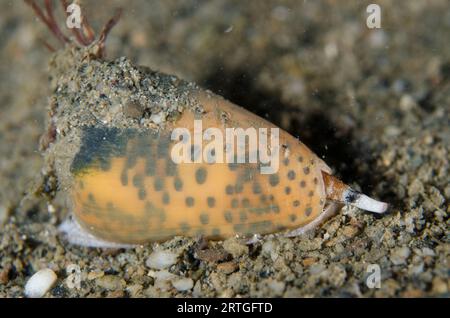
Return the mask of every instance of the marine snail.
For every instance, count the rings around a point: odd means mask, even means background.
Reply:
[[[265,120],[210,92],[175,77],[133,65],[124,57],[111,62],[102,59],[106,36],[118,19],[118,15],[109,20],[97,41],[90,26],[84,20],[80,29],[72,29],[78,44],[66,37],[54,21],[50,2],[46,0],[45,13],[32,1],[27,1],[65,47],[54,54],[50,64],[52,91],[48,131],[42,141],[47,165],[57,176],[59,193],[64,197],[72,216],[60,225],[69,242],[82,245],[104,247],[131,246],[148,242],[165,240],[178,235],[221,239],[237,235],[245,237],[256,235],[281,232],[289,236],[295,236],[319,225],[343,204],[350,204],[368,211],[384,214],[388,205],[359,193],[332,176],[331,169],[299,140]],[[244,148],[233,142],[233,129],[244,132]],[[180,154],[179,159],[174,159],[174,153]],[[232,139],[218,140],[226,136]]]

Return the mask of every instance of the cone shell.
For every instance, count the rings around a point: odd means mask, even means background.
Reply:
[[[273,124],[209,92],[198,91],[196,97],[203,110],[199,113],[186,109],[177,120],[168,124],[160,131],[114,128],[98,126],[82,128],[80,147],[71,164],[70,170],[73,178],[68,193],[74,216],[83,228],[101,239],[114,242],[131,244],[165,240],[177,235],[193,236],[202,235],[209,238],[224,238],[236,235],[247,235],[273,233],[281,230],[298,228],[314,220],[324,210],[325,194],[321,171],[331,172],[329,168],[300,141],[280,129],[280,156],[278,173],[262,175],[256,163],[174,163],[171,158],[171,151],[176,141],[171,140],[171,133],[175,127],[188,128],[193,135],[195,119],[202,119],[203,130],[212,127],[221,128],[225,137],[225,127],[275,128]]]

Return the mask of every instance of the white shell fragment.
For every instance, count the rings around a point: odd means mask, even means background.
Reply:
[[[153,114],[150,116],[150,120],[156,124],[160,124],[161,123],[165,120],[165,116],[163,112],[159,112],[161,113]]]
[[[178,254],[168,251],[160,250],[156,250],[150,255],[146,261],[146,266],[150,268],[157,269],[164,269],[169,267],[177,262]]]
[[[173,287],[179,291],[186,291],[192,289],[194,284],[193,280],[190,278],[182,278],[180,279],[172,280],[172,283]]]
[[[153,271],[149,272],[149,276],[153,277],[155,280],[154,287],[159,290],[164,291],[170,290],[171,286],[171,284],[170,286],[172,280],[177,278],[177,276],[171,273],[166,270],[163,270],[154,272]]]
[[[53,270],[47,268],[39,271],[34,274],[27,282],[25,286],[25,296],[31,298],[39,298],[44,296],[52,287],[57,280],[57,276]]]

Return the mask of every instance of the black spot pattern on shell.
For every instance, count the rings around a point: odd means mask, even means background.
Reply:
[[[215,198],[213,197],[208,197],[207,200],[207,204],[209,208],[213,208],[215,205]]]
[[[197,169],[195,175],[196,181],[198,184],[202,184],[205,183],[207,176],[207,170],[203,167],[201,167]]]
[[[291,180],[291,181],[295,179],[296,175],[294,171],[292,170],[290,170],[287,175],[288,179]]]
[[[273,187],[277,186],[279,182],[279,178],[278,174],[271,174],[269,177],[269,182],[272,187]]]
[[[188,196],[185,200],[185,202],[188,207],[192,207],[193,206],[195,201],[194,198],[189,196],[189,198]]]
[[[180,191],[182,191],[183,187],[183,182],[180,178],[176,177],[174,180],[174,186],[175,190],[179,192]]]
[[[288,195],[291,193],[291,189],[288,185],[286,188],[285,186],[285,194]]]

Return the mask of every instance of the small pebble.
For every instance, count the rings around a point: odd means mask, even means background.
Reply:
[[[55,207],[51,204],[48,204],[48,212],[51,214],[55,213],[56,211]]]
[[[134,298],[139,297],[143,290],[143,286],[140,284],[133,284],[135,285],[130,285],[126,287],[127,292],[129,293],[130,297]]]
[[[418,298],[423,297],[423,291],[419,289],[409,289],[402,293],[401,296],[405,298]]]
[[[445,203],[445,199],[440,192],[436,187],[431,186],[429,191],[430,195],[430,198],[434,204],[438,207],[440,207]]]
[[[400,109],[405,112],[411,111],[412,109],[416,107],[416,103],[412,97],[412,96],[406,94],[402,96],[399,103]]]
[[[224,241],[223,246],[225,250],[229,253],[235,258],[237,258],[245,254],[248,254],[248,246],[245,245],[235,238],[231,238]]]
[[[123,111],[126,117],[132,118],[135,119],[139,119],[141,116],[142,118],[143,110],[140,104],[136,102],[132,101],[131,101],[127,103],[126,103],[124,107]]]
[[[202,297],[203,293],[202,290],[202,286],[200,280],[199,280],[195,283],[192,294],[195,297]]]
[[[325,270],[325,266],[322,264],[314,264],[310,266],[310,271],[309,271],[311,275],[317,275],[321,273]]]
[[[444,280],[439,277],[435,277],[432,282],[432,292],[438,295],[445,295],[447,292],[448,294],[448,288],[447,284]]]
[[[162,271],[152,272],[148,274],[153,277],[155,280],[154,284],[154,288],[158,289],[162,291],[165,291],[170,289],[170,287],[169,283],[177,278],[177,276],[171,273],[166,270],[160,270]]]
[[[275,251],[275,243],[271,240],[269,240],[265,242],[264,243],[262,246],[262,253],[269,255],[273,252]]]
[[[345,226],[343,230],[343,234],[348,238],[352,238],[356,236],[360,231],[361,230],[357,227],[349,225],[350,226]]]
[[[409,248],[407,247],[399,247],[401,248],[394,249],[391,253],[390,259],[394,265],[400,265],[405,264],[408,257],[410,256],[411,252]]]
[[[0,284],[6,285],[9,281],[9,275],[12,268],[12,266],[10,265],[6,265],[0,272]]]
[[[374,32],[370,32],[368,37],[369,43],[372,48],[381,48],[385,46],[388,40],[388,38],[387,33],[380,29],[376,29],[372,31]]]
[[[157,269],[163,269],[168,268],[177,262],[178,255],[175,253],[168,251],[160,250],[156,250],[158,251],[155,251],[150,255],[146,261],[146,266],[150,268]]]
[[[163,122],[164,120],[165,122],[165,116],[163,112],[159,112],[161,113],[153,114],[150,116],[150,120],[156,124],[159,124]]]
[[[424,187],[421,181],[417,179],[414,179],[414,180],[411,184],[408,190],[408,194],[411,196],[414,196],[420,194],[424,192]]]
[[[311,257],[307,257],[309,258],[306,258],[302,260],[302,264],[305,266],[310,266],[316,262],[316,259]]]
[[[113,275],[106,275],[99,278],[95,281],[97,285],[98,286],[107,290],[113,291],[116,290],[121,290],[126,285],[125,281],[121,278],[117,276]]]
[[[281,296],[283,293],[285,289],[285,282],[273,280],[271,280],[268,284],[269,287],[276,296]]]
[[[395,126],[387,126],[384,131],[387,136],[390,137],[395,137],[401,134],[401,129]]]
[[[201,260],[204,261],[215,263],[228,259],[230,255],[229,253],[222,249],[206,249],[204,250],[200,250],[196,251],[196,258]]]
[[[106,297],[109,298],[123,298],[125,295],[123,290],[115,290],[108,293]]]
[[[230,274],[237,270],[238,266],[235,262],[231,261],[230,262],[226,262],[218,264],[217,266],[217,270],[225,274]]]
[[[434,251],[431,249],[427,247],[426,247],[422,249],[422,252],[423,256],[434,256],[436,255]]]
[[[179,291],[185,291],[189,290],[193,288],[194,284],[193,280],[190,278],[180,278],[182,279],[178,279],[172,280],[172,283],[173,287]]]
[[[53,270],[46,268],[48,269],[43,269],[35,273],[27,282],[25,286],[25,290],[24,292],[26,297],[33,298],[40,298],[44,296],[52,287],[55,283],[57,279],[57,276]]]
[[[3,225],[5,222],[7,218],[7,208],[5,206],[1,205],[0,206],[0,225]]]
[[[87,278],[89,280],[93,280],[101,277],[104,276],[104,272],[102,271],[92,271],[88,273]]]

